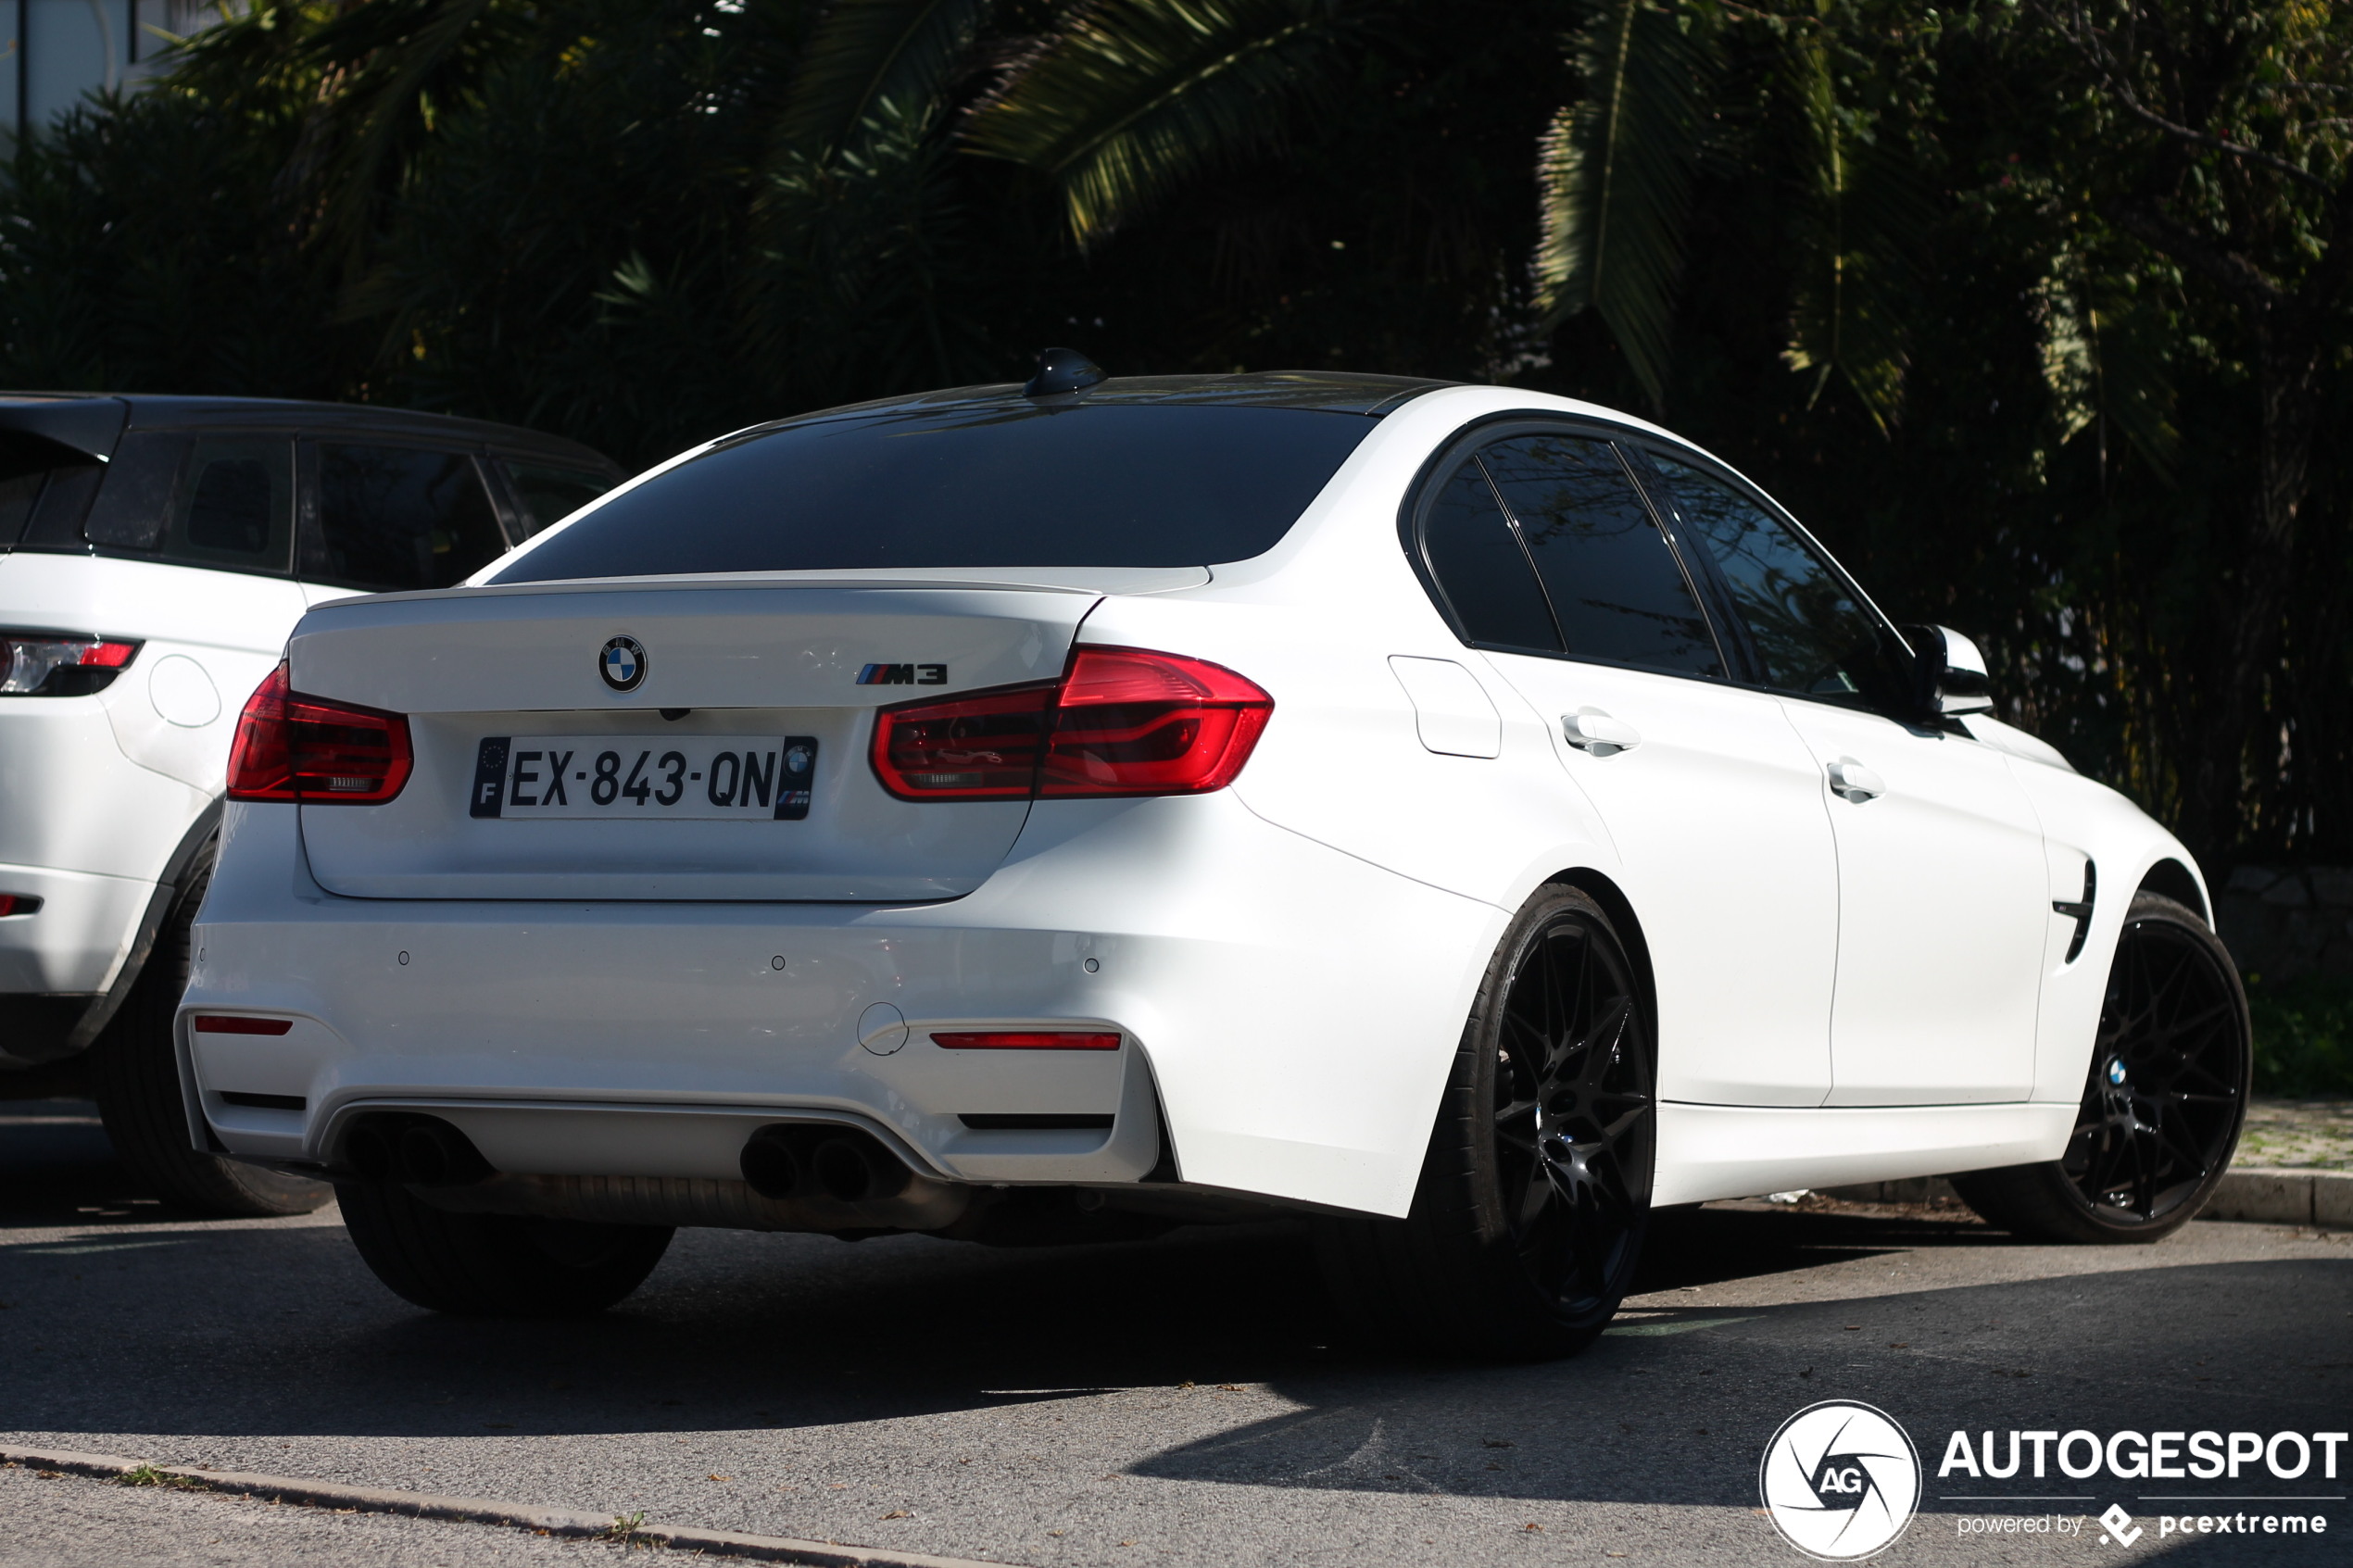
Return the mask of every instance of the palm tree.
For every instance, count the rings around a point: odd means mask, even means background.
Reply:
[[[1281,146],[1287,130],[1338,93],[1357,60],[1414,0],[1063,0],[1040,35],[1009,40],[989,0],[834,0],[806,30],[782,91],[766,104],[760,232],[774,275],[800,293],[837,285],[880,249],[920,250],[949,224],[953,199],[938,171],[955,150],[1016,165],[1048,187],[1077,247],[1090,251],[1211,171]],[[1843,94],[1833,56],[1856,19],[1834,0],[1768,0],[1777,10],[1706,0],[1592,0],[1564,47],[1574,92],[1530,150],[1541,238],[1529,263],[1538,328],[1547,332],[1589,310],[1601,322],[1655,408],[1666,404],[1695,189],[1706,166],[1769,167],[1787,194],[1787,362],[1822,388],[1835,376],[1883,428],[1897,417],[1906,365],[1910,255],[1929,220],[1899,137]],[[446,114],[532,35],[578,25],[569,7],[510,0],[262,0],[189,47],[178,81],[195,92],[289,94],[309,106],[281,184],[290,221],[341,266],[349,316],[396,318],[397,289],[372,266],[384,207]],[[918,270],[900,295],[895,359],[946,374],[967,358]],[[615,298],[632,298],[653,283],[640,271],[615,276]],[[1760,112],[1727,116],[1720,103],[1735,92]],[[1486,45],[1466,27],[1447,31],[1467,52]]]
[[[1547,329],[1591,309],[1605,326],[1654,406],[1664,406],[1670,379],[1675,318],[1697,178],[1709,157],[1773,165],[1800,213],[1786,361],[1815,375],[1816,392],[1835,373],[1883,428],[1897,415],[1906,357],[1902,304],[1928,214],[1903,153],[1842,90],[1833,64],[1835,35],[1849,19],[1828,4],[1733,13],[1718,0],[1594,0],[1567,47],[1581,94],[1558,110],[1534,153],[1542,238],[1534,262],[1537,306]],[[967,118],[963,139],[972,151],[1025,166],[1051,182],[1077,244],[1092,247],[1207,169],[1275,144],[1288,118],[1313,107],[1400,0],[1102,0],[1068,7],[1061,24],[1025,51]],[[1729,83],[1727,36],[1738,29],[1764,94],[1764,124],[1729,125],[1713,108]]]

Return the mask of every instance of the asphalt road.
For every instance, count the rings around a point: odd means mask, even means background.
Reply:
[[[1717,1206],[1664,1220],[1640,1296],[1594,1350],[1559,1365],[1499,1367],[1371,1358],[1339,1344],[1302,1236],[1285,1227],[1191,1231],[1149,1245],[1015,1251],[901,1237],[863,1241],[685,1231],[645,1290],[601,1319],[549,1325],[452,1321],[416,1311],[377,1286],[328,1212],[287,1222],[179,1223],[127,1192],[85,1108],[0,1104],[0,1436],[28,1445],[524,1502],[1051,1568],[1164,1564],[1803,1563],[1756,1511],[1759,1455],[1786,1417],[1823,1399],[1869,1401],[1904,1424],[1929,1467],[1921,1512],[1879,1563],[2344,1563],[2353,1525],[2344,1478],[2171,1484],[2164,1494],[2326,1500],[2144,1503],[2157,1482],[1937,1478],[1952,1430],[2343,1430],[2353,1414],[2353,1236],[2203,1222],[2154,1248],[2023,1247],[1955,1211]],[[603,1562],[622,1549],[484,1526],[328,1512],[0,1469],[0,1564]],[[2166,1508],[2322,1515],[2323,1537],[2159,1536]],[[2088,1521],[2114,1501],[2144,1533],[2119,1548]],[[1988,1515],[2058,1521],[2045,1534],[1964,1534]]]

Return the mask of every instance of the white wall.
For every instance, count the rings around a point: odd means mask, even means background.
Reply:
[[[36,132],[83,100],[84,94],[108,85],[128,86],[154,72],[170,45],[161,34],[184,36],[219,19],[220,6],[212,0],[0,0],[0,136],[12,136],[21,128]]]

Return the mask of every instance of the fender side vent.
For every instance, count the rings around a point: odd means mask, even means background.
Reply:
[[[221,1091],[219,1097],[224,1104],[238,1107],[302,1112],[307,1107],[307,1098],[302,1097],[229,1091]]]
[[[961,1114],[958,1119],[969,1130],[985,1131],[1110,1130],[1115,1119],[1110,1114],[1028,1113],[1018,1114]]]

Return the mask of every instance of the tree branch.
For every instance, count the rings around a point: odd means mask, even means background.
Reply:
[[[2183,125],[2145,106],[2133,89],[2126,71],[2078,6],[2070,7],[2074,18],[2071,22],[2046,5],[2035,4],[2032,8],[2045,19],[2048,26],[2084,59],[2119,106],[2137,119],[2177,139],[2251,162],[2324,192],[2334,189],[2329,182],[2297,165],[2257,148]]]
[[[2154,198],[2143,197],[2108,203],[2104,211],[2121,229],[2208,279],[2246,307],[2262,313],[2287,297],[2278,282],[2245,257],[2173,220],[2163,212]]]

